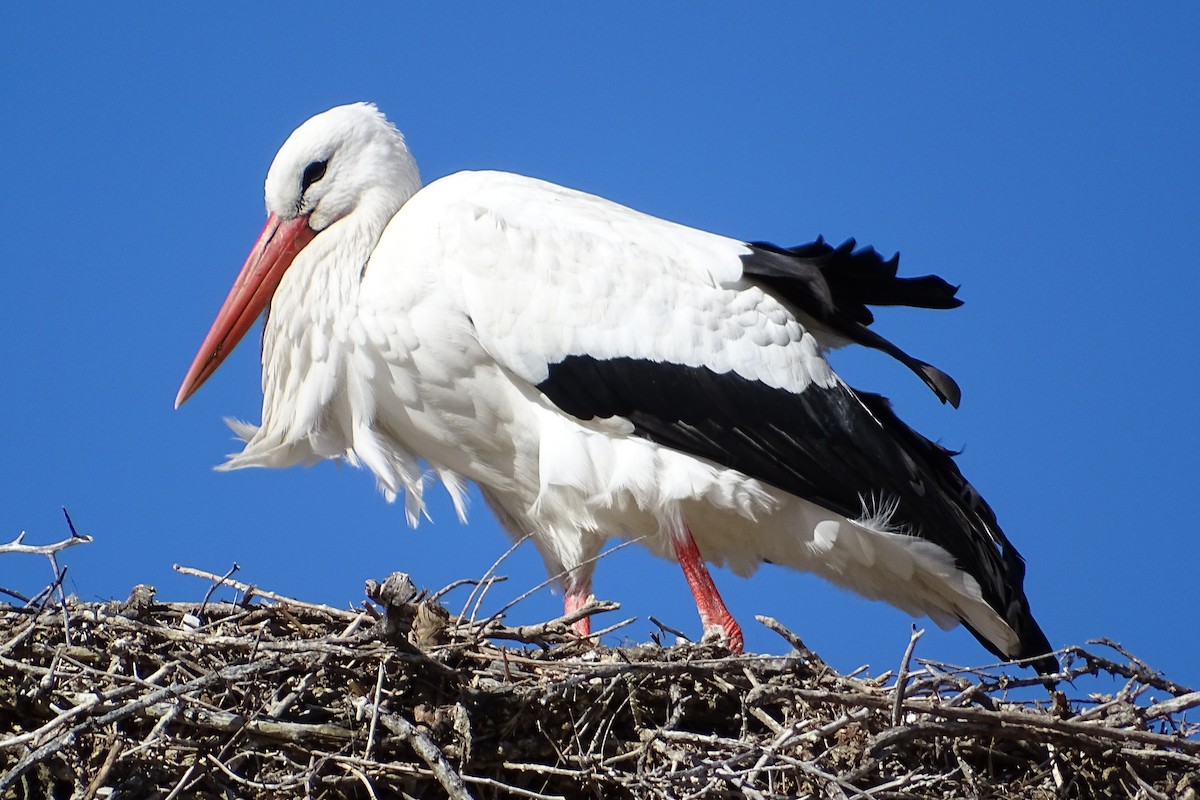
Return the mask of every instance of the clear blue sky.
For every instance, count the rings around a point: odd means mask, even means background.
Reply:
[[[155,583],[164,599],[199,599],[206,585],[171,572],[175,562],[222,572],[237,560],[242,579],[285,594],[342,605],[359,601],[363,580],[403,569],[429,588],[480,574],[508,545],[480,501],[469,526],[460,526],[438,490],[432,521],[413,533],[362,472],[338,467],[218,474],[209,469],[235,446],[221,416],[259,417],[258,354],[253,335],[181,412],[171,410],[176,388],[263,221],[262,179],[278,146],[304,118],[343,101],[374,100],[406,133],[427,180],[464,168],[503,168],[578,187],[681,222],[738,237],[788,244],[851,237],[901,255],[907,274],[939,273],[961,286],[962,310],[880,314],[884,335],[955,376],[965,392],[961,410],[940,406],[908,372],[876,354],[835,360],[851,384],[890,395],[913,426],[952,448],[1028,561],[1027,593],[1052,642],[1064,644],[1111,636],[1179,681],[1200,685],[1200,534],[1190,511],[1198,504],[1198,340],[1194,318],[1200,294],[1200,5],[857,5],[826,12],[809,4],[654,4],[585,6],[461,4],[452,11],[298,5],[156,6],[139,15],[96,4],[49,12],[11,3],[0,8],[0,81],[3,241],[0,538],[28,530],[30,543],[63,536],[62,504],[96,543],[66,552],[70,589],[86,599],[124,597],[135,582]],[[768,568],[749,581],[719,571],[715,577],[754,650],[786,650],[752,615],[775,615],[838,668],[895,666],[909,635],[909,617],[799,574]],[[627,633],[644,641],[650,614],[693,634],[700,629],[686,584],[675,566],[628,547],[599,568],[596,591],[642,618]],[[917,654],[962,663],[990,661],[968,632],[930,629]],[[0,557],[0,586],[35,591],[50,575],[44,558]],[[542,580],[538,557],[526,548],[503,567],[511,582],[492,591],[499,602]],[[545,592],[513,611],[525,623],[558,614],[559,600]]]

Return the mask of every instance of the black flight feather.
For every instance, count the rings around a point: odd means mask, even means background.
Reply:
[[[932,365],[913,357],[868,327],[875,319],[868,306],[894,305],[938,309],[958,308],[963,302],[954,296],[958,289],[937,276],[897,278],[899,254],[885,260],[871,247],[855,250],[855,240],[850,239],[834,249],[819,236],[815,242],[786,249],[765,242],[750,243],[751,253],[742,257],[744,276],[762,286],[826,328],[847,339],[889,354],[911,369],[945,402],[957,407],[961,400],[961,391],[952,378]]]
[[[1012,657],[974,632],[984,646],[1001,658],[1041,656],[1052,649],[1032,616],[1023,589],[1024,561],[999,528],[994,512],[960,473],[949,451],[921,436],[898,419],[885,397],[854,391],[840,384],[827,388],[811,385],[797,394],[731,373],[719,374],[709,369],[630,358],[599,359],[572,354],[549,366],[549,376],[537,387],[562,410],[582,420],[622,417],[631,421],[636,434],[657,443],[735,469],[853,520],[864,514],[863,498],[896,499],[897,505],[890,524],[942,546],[980,584],[984,599],[1020,637],[1021,651]],[[1048,656],[1035,664],[1040,671],[1056,671],[1054,659]]]

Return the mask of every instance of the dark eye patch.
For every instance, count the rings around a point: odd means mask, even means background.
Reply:
[[[303,172],[301,181],[302,187],[302,193],[306,192],[311,185],[318,181],[325,175],[328,163],[327,159],[310,163]]]

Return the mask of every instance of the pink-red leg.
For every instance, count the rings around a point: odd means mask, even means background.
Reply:
[[[590,582],[583,586],[567,590],[564,594],[564,615],[570,614],[587,604],[591,595]],[[582,637],[588,637],[591,632],[590,617],[584,617],[573,623],[574,630]]]
[[[743,651],[744,641],[742,630],[727,609],[703,560],[692,535],[685,527],[683,540],[676,538],[674,544],[676,555],[695,600],[706,635],[713,631],[722,632],[730,652],[739,653]]]

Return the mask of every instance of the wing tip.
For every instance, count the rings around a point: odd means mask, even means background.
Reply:
[[[1004,645],[991,640],[965,618],[959,617],[961,624],[990,652],[997,657],[1024,667],[1031,667],[1041,676],[1053,675],[1061,671],[1061,665],[1048,639],[1032,615],[1022,594],[1022,602],[1016,604],[1015,613],[1004,619],[1005,625],[1011,629],[1017,640],[1016,650],[1007,649]]]
[[[943,371],[925,362],[920,362],[920,374],[924,381],[944,403],[948,403],[956,409],[960,407],[962,392],[956,381]]]

